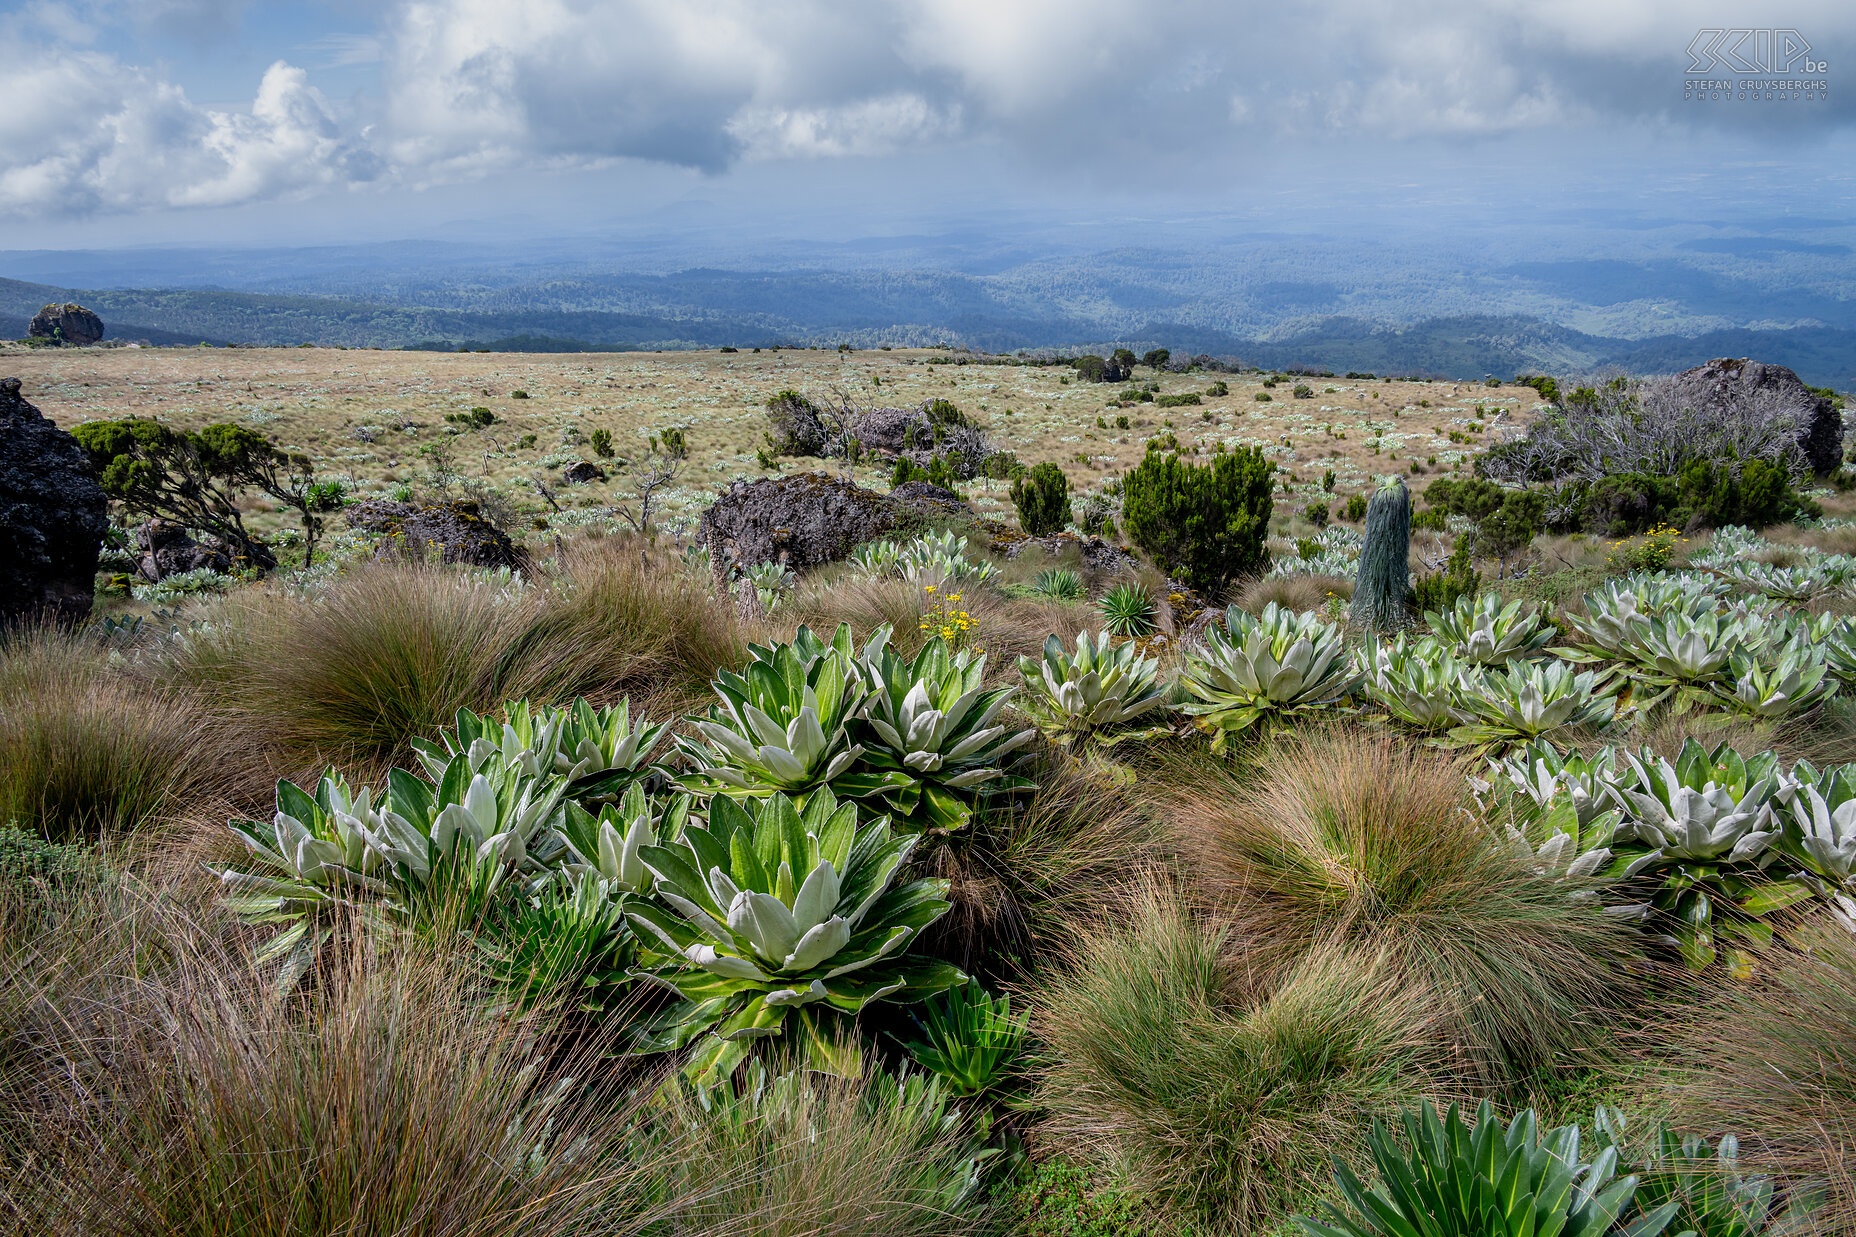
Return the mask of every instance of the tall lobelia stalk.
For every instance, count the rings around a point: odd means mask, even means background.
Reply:
[[[1408,559],[1410,543],[1411,513],[1410,494],[1401,478],[1391,477],[1382,482],[1375,492],[1368,507],[1352,609],[1354,619],[1370,629],[1386,634],[1397,630],[1406,624],[1406,602],[1409,578]]]

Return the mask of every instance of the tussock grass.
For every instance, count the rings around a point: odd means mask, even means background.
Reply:
[[[1149,1195],[1217,1232],[1262,1232],[1319,1189],[1333,1155],[1356,1158],[1371,1115],[1390,1112],[1420,1090],[1419,1045],[1430,1025],[1430,997],[1373,953],[1330,939],[1262,987],[1232,974],[1245,943],[1241,935],[1195,916],[1175,891],[1150,878],[1078,937],[1061,964],[1027,986],[1035,1033],[1042,1046],[1034,1098],[1049,1112],[1045,1133],[1061,1147],[1117,1160]]]
[[[1411,983],[1434,990],[1453,1012],[1440,1038],[1457,1054],[1452,1067],[1496,1087],[1582,1048],[1629,991],[1630,930],[1517,859],[1493,823],[1478,820],[1465,780],[1467,764],[1382,734],[1337,726],[1291,738],[1261,755],[1254,777],[1242,780],[1203,760],[1177,763],[1156,793],[1189,867],[1238,923],[1261,975],[1283,973],[1333,938],[1384,950]]]
[[[204,803],[250,798],[262,790],[262,773],[190,694],[140,685],[111,667],[102,649],[82,634],[28,629],[0,637],[0,824],[10,821],[54,839],[106,838],[167,824]]]
[[[311,601],[275,591],[234,593],[208,612],[212,628],[163,661],[159,676],[197,691],[245,741],[268,752],[278,775],[307,776],[331,763],[367,778],[408,759],[410,740],[451,725],[459,707],[486,712],[520,696],[551,704],[583,695],[603,704],[630,692],[645,713],[678,711],[698,702],[716,668],[745,661],[747,632],[697,581],[633,539],[614,537],[578,546],[559,578],[515,587],[475,574],[419,564],[369,563],[332,583]]]
[[[374,1233],[474,1234],[583,1232],[649,1217],[651,1162],[626,1162],[621,1152],[626,1102],[601,1077],[595,1058],[550,1060],[536,1024],[496,1016],[471,992],[467,969],[430,954],[359,949],[298,1000],[279,1001],[240,955],[217,943],[208,926],[126,895],[127,902],[80,904],[39,942],[5,950],[8,1128],[31,1133],[31,1169],[0,1181],[0,1207],[15,1231],[227,1235]],[[559,1086],[564,1075],[592,1081]]]
[[[212,630],[195,638],[164,666],[174,680],[201,690],[218,714],[254,743],[270,750],[279,774],[305,777],[331,763],[369,777],[408,757],[410,738],[431,735],[452,722],[458,708],[488,709],[503,699],[497,673],[499,654],[527,623],[529,602],[519,593],[506,598],[500,588],[478,576],[417,564],[371,563],[332,584],[314,602],[274,592],[241,592],[227,598],[211,612]]]
[[[877,1237],[978,1232],[987,1212],[970,1187],[971,1130],[960,1110],[905,1102],[878,1080],[803,1080],[782,1102],[708,1102],[615,1063],[603,1036],[559,1037],[546,1017],[514,1015],[481,988],[479,968],[431,943],[367,932],[357,923],[312,985],[281,1001],[224,925],[188,897],[124,882],[89,886],[27,920],[4,911],[15,890],[0,884],[0,1153],[0,1233],[94,1232],[133,1237],[333,1237],[359,1233],[453,1235],[643,1234]]]
[[[662,695],[689,703],[707,696],[709,683],[718,669],[736,667],[747,659],[747,642],[766,633],[745,631],[732,609],[714,597],[711,581],[697,578],[663,551],[632,535],[576,540],[565,559],[560,578],[540,594],[523,628],[498,654],[493,676],[508,695],[558,701],[584,696],[601,705],[624,695]]]
[[[986,1211],[970,1190],[968,1147],[971,1131],[966,1115],[908,1102],[876,1075],[850,1079],[801,1073],[801,1087],[788,1090],[774,1083],[750,1106],[701,1103],[687,1088],[665,1088],[658,1129],[674,1131],[670,1141],[677,1153],[668,1186],[676,1202],[676,1233],[753,1235],[759,1237],[953,1237],[990,1230]],[[736,1093],[751,1092],[753,1080],[738,1085]]]
[[[948,879],[952,910],[927,930],[920,949],[956,963],[973,974],[1009,976],[1067,942],[1088,910],[1120,889],[1132,868],[1162,861],[1166,852],[1161,831],[1108,770],[1049,753],[1026,772],[1039,786],[1021,806],[997,806],[977,814],[967,831],[916,853],[920,874]]]
[[[1269,603],[1297,611],[1313,611],[1323,609],[1332,595],[1346,601],[1351,601],[1354,587],[1353,579],[1332,576],[1295,575],[1282,577],[1258,577],[1239,585],[1231,598],[1242,610],[1259,615]]]
[[[1793,1183],[1816,1180],[1829,1186],[1828,1208],[1819,1218],[1824,1233],[1856,1232],[1856,937],[1827,917],[1791,934],[1798,952],[1767,959],[1770,965],[1750,982],[1723,983],[1650,1061],[1669,1069],[1673,1117],[1680,1125],[1714,1136],[1731,1132],[1739,1138],[1743,1163]]]

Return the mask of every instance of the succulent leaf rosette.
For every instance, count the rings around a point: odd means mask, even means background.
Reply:
[[[693,798],[688,794],[673,795],[667,805],[659,804],[634,784],[617,804],[604,804],[596,817],[574,803],[568,803],[558,828],[562,849],[555,866],[571,879],[594,878],[616,893],[649,893],[654,879],[639,855],[643,847],[675,841],[687,825]]]
[[[707,825],[691,825],[673,842],[640,848],[640,858],[656,882],[650,899],[627,899],[626,914],[663,960],[636,973],[680,997],[640,1043],[645,1050],[670,1050],[707,1036],[689,1064],[696,1076],[726,1075],[744,1057],[750,1040],[781,1034],[790,1015],[798,1015],[808,1035],[819,1035],[825,1014],[854,1015],[872,1000],[914,1001],[967,981],[964,974],[948,963],[904,956],[917,934],[947,911],[946,881],[923,879],[894,887],[893,881],[918,839],[892,833],[885,819],[860,824],[856,807],[821,789],[801,809],[784,793],[742,803],[722,796],[711,801]]]
[[[415,738],[411,746],[428,775],[437,780],[454,756],[467,753],[472,769],[481,770],[492,759],[520,768],[529,777],[555,777],[567,782],[567,796],[580,801],[615,797],[650,771],[648,761],[671,728],[666,724],[633,726],[628,699],[596,711],[584,698],[564,707],[542,708],[520,699],[506,706],[504,722],[460,708],[454,731],[441,734],[437,742]]]
[[[1158,659],[1143,657],[1135,642],[1114,643],[1106,633],[1097,636],[1085,631],[1078,634],[1073,651],[1066,651],[1061,638],[1053,634],[1046,639],[1042,658],[1019,657],[1017,665],[1026,692],[1017,705],[1048,736],[1061,744],[1104,729],[1125,725],[1167,704],[1168,688],[1157,683]]]
[[[1856,764],[1820,770],[1804,761],[1787,770],[1770,750],[1745,758],[1724,744],[1710,750],[1690,739],[1673,762],[1646,751],[1632,754],[1603,749],[1590,758],[1562,757],[1545,741],[1493,767],[1498,779],[1517,790],[1516,804],[1532,804],[1526,831],[1538,839],[1557,826],[1570,832],[1583,820],[1599,825],[1616,818],[1609,841],[1611,858],[1597,873],[1608,885],[1603,896],[1615,914],[1641,911],[1648,927],[1698,970],[1722,957],[1740,974],[1751,970],[1757,950],[1772,941],[1775,913],[1816,898],[1835,908],[1851,895],[1856,858]]]
[[[1769,658],[1750,655],[1739,649],[1732,650],[1723,680],[1709,687],[1714,703],[1761,720],[1778,720],[1814,710],[1837,693],[1839,684],[1829,676],[1829,667],[1822,651],[1790,644]]]
[[[1005,772],[1004,759],[1031,739],[1035,732],[998,721],[1015,689],[983,687],[987,656],[968,650],[953,650],[942,637],[930,638],[913,659],[903,657],[888,642],[888,629],[880,628],[855,664],[868,690],[860,719],[853,726],[863,752],[862,767],[883,777],[878,794],[899,827],[950,831],[969,824],[974,803],[984,796],[1032,788],[1031,782]]]
[[[856,795],[906,787],[906,778],[876,776],[848,777],[865,750],[851,739],[849,725],[859,714],[868,690],[856,664],[850,627],[841,623],[829,644],[802,625],[791,643],[749,647],[753,659],[744,673],[722,670],[712,685],[721,703],[710,708],[707,718],[694,722],[701,739],[677,738],[678,746],[697,769],[685,784],[698,793],[756,799],[778,793],[801,798],[826,785]]]
[[[1458,681],[1457,706],[1469,719],[1449,732],[1450,741],[1466,745],[1497,746],[1530,740],[1565,728],[1602,729],[1614,722],[1618,711],[1617,698],[1601,693],[1597,674],[1590,671],[1579,672],[1563,661],[1543,663],[1510,662],[1502,670],[1466,670]]]
[[[1786,567],[1754,561],[1730,561],[1717,568],[1725,578],[1746,589],[1772,599],[1802,605],[1844,588],[1856,577],[1856,561],[1844,556],[1827,556],[1819,562]]]
[[[1284,609],[1272,602],[1256,617],[1233,605],[1221,621],[1206,628],[1204,648],[1188,655],[1179,683],[1195,700],[1181,709],[1213,733],[1213,750],[1222,752],[1230,737],[1271,718],[1338,706],[1348,697],[1362,677],[1355,671],[1340,627],[1313,614]]]
[[[1364,683],[1365,693],[1400,723],[1425,732],[1439,733],[1470,719],[1456,707],[1457,685],[1463,670],[1450,646],[1432,635],[1412,642],[1402,633],[1389,645],[1371,645],[1367,650],[1368,671]]]
[[[1546,655],[1547,647],[1559,633],[1535,608],[1516,601],[1503,606],[1499,595],[1488,593],[1460,597],[1448,611],[1426,611],[1425,621],[1458,662],[1476,666],[1498,666],[1513,660],[1533,660]]]
[[[513,766],[497,765],[484,772],[473,769],[464,751],[446,765],[436,787],[403,770],[392,770],[387,794],[375,799],[370,789],[353,791],[332,771],[321,780],[313,797],[288,781],[279,783],[272,829],[251,821],[231,821],[231,828],[252,854],[256,871],[230,866],[215,870],[228,892],[228,904],[247,921],[286,925],[260,950],[263,960],[282,959],[279,984],[288,989],[306,972],[331,930],[326,912],[344,904],[409,923],[445,911],[472,923],[493,905],[510,878],[547,871],[544,858],[554,843],[565,784],[555,779],[534,779]]]

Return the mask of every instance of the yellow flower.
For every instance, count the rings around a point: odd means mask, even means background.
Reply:
[[[931,584],[931,585],[924,586],[924,591],[931,593],[935,593],[937,586]]]

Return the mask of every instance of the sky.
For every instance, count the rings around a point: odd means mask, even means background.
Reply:
[[[721,222],[789,236],[928,230],[1008,217],[1090,224],[1199,214],[1287,225],[1342,202],[1364,228],[1379,209],[1421,219],[1428,203],[1504,219],[1529,210],[1657,204],[1662,211],[1856,219],[1856,6],[1845,0],[1720,4],[1687,0],[1320,0],[1291,4],[1245,0],[240,0],[0,0],[0,38],[10,65],[0,80],[0,250],[175,244],[321,244],[417,237],[663,232]],[[1683,98],[1694,81],[1727,77],[1735,58],[1758,79],[1830,85],[1790,99]]]

